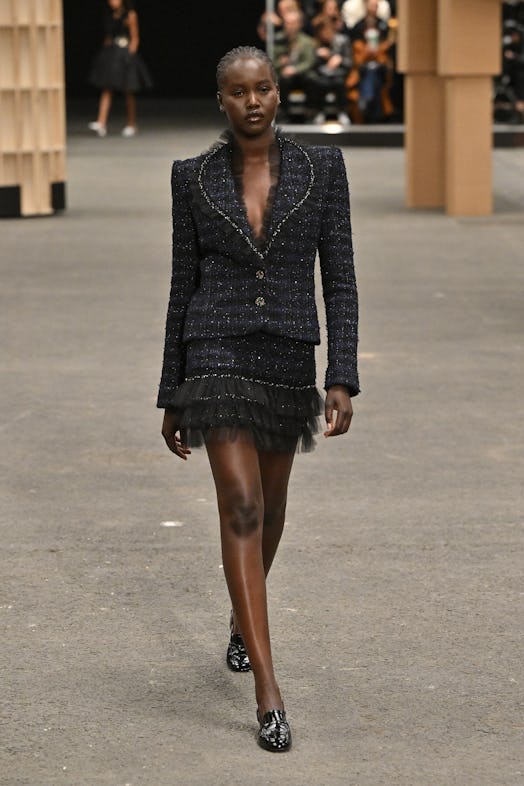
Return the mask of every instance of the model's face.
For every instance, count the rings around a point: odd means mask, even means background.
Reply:
[[[118,11],[122,9],[123,5],[122,0],[108,0],[108,3],[110,7],[113,11]]]
[[[253,58],[239,58],[230,65],[226,72],[224,81],[217,95],[220,107],[225,112],[232,130],[238,134],[246,136],[257,136],[268,130],[274,120],[279,102],[279,90],[273,79],[270,67],[267,63]]]

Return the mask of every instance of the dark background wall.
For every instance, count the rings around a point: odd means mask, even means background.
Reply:
[[[135,7],[139,16],[141,35],[140,50],[152,73],[155,85],[152,95],[168,97],[213,97],[216,87],[214,78],[216,63],[225,52],[237,45],[261,45],[256,33],[256,24],[265,7],[265,0],[136,0]],[[103,40],[103,12],[106,0],[64,0],[65,56],[67,93],[69,97],[89,96],[95,92],[87,83],[90,61]]]

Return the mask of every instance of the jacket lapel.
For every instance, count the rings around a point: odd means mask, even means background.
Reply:
[[[246,216],[237,195],[231,164],[231,149],[229,145],[224,144],[209,153],[204,160],[200,168],[199,176],[199,185],[202,195],[210,207],[243,234],[249,235],[249,227]]]
[[[289,217],[302,205],[309,195],[314,182],[314,172],[312,163],[307,151],[298,144],[291,140],[279,137],[279,141],[281,153],[280,174],[274,202],[268,236],[268,247],[270,246],[274,237],[278,234]]]
[[[275,196],[266,246],[261,252],[253,242],[251,231],[244,208],[241,204],[236,191],[231,164],[231,148],[228,143],[211,151],[203,160],[198,175],[198,185],[202,196],[210,209],[222,217],[237,236],[259,258],[264,258],[268,253],[274,238],[280,231],[287,220],[303,203],[309,195],[314,181],[313,165],[307,152],[298,144],[290,140],[278,137],[281,155],[279,180]]]

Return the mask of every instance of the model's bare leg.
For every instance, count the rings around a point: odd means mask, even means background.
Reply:
[[[107,121],[112,102],[113,92],[108,89],[104,89],[101,93],[99,103],[99,109],[97,121],[104,129],[107,125]]]
[[[278,548],[284,527],[289,477],[292,468],[294,457],[294,452],[289,453],[259,452],[259,458],[264,504],[264,518],[262,548],[265,575],[267,576]]]
[[[137,121],[136,100],[135,94],[126,91],[125,95],[127,116],[127,125],[131,127],[136,128]]]
[[[289,478],[294,459],[294,452],[289,453],[273,452],[258,452],[264,508],[264,516],[262,540],[262,551],[265,576],[267,577],[277,551],[284,528],[288,486]],[[234,616],[233,633],[240,633],[240,628]]]
[[[265,578],[262,543],[264,515],[263,490],[258,451],[247,437],[229,442],[214,440],[208,441],[207,450],[216,488],[220,520],[223,566],[234,611],[240,627],[255,679],[255,690],[258,706],[262,715],[270,709],[283,707],[279,689],[274,675],[269,634]]]

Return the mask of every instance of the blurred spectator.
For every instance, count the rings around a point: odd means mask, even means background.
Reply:
[[[311,25],[313,32],[317,27],[319,22],[327,17],[330,21],[336,33],[346,33],[344,21],[339,6],[338,0],[321,0],[319,13],[312,19]]]
[[[519,24],[524,24],[524,0],[505,0],[502,5],[503,9],[503,21],[511,20]]]
[[[318,11],[318,7],[319,3],[315,0],[301,0],[300,5],[300,9],[304,15],[304,27],[309,29],[311,20],[314,18]]]
[[[306,105],[311,107],[311,75],[316,59],[316,45],[314,39],[303,31],[303,14],[299,11],[287,11],[283,20],[282,31],[275,38],[274,60],[280,83],[281,111],[282,119],[286,119],[289,114],[289,98],[292,91],[300,91],[305,94]]]
[[[345,24],[349,31],[352,31],[356,24],[361,21],[367,12],[366,0],[346,0],[342,4],[341,9],[341,13]],[[387,22],[391,15],[391,7],[388,0],[378,0],[376,15],[383,21]]]
[[[347,101],[345,83],[352,62],[351,43],[347,35],[336,31],[330,17],[315,17],[314,26],[315,39],[317,44],[315,65],[311,77],[312,88],[311,97],[316,114],[315,123],[323,123],[326,119],[326,112],[336,115],[339,122],[344,125],[349,125],[350,120],[346,110]]]
[[[270,19],[276,34],[283,30],[283,21],[287,13],[301,12],[300,4],[298,0],[278,0],[275,11],[270,15]],[[265,11],[260,18],[257,27],[257,34],[261,41],[266,42],[267,36],[267,20],[268,16]]]
[[[402,122],[403,118],[404,98],[404,75],[397,70],[397,40],[398,22],[396,10],[396,2],[389,0],[391,8],[391,16],[388,21],[390,46],[388,53],[391,69],[390,75],[391,83],[388,91],[393,107],[393,114],[390,118]]]
[[[378,7],[380,0],[366,0],[366,16],[352,28],[351,35],[353,42],[353,67],[346,81],[347,96],[350,103],[353,122],[380,122],[393,114],[393,107],[389,93],[392,81],[392,64],[389,51],[395,42],[395,29],[391,30],[386,22],[378,16]]]
[[[284,20],[289,13],[302,13],[301,5],[299,0],[278,0],[276,7],[276,11],[279,17]]]
[[[259,19],[257,26],[257,34],[260,41],[266,44],[267,40],[267,29],[268,15],[265,11]],[[273,27],[276,32],[281,29],[282,21],[281,17],[277,13],[273,13],[268,16]]]
[[[524,119],[524,2],[515,0],[511,2],[503,2],[502,54],[502,73],[494,78],[494,83],[493,115],[496,122],[522,123]]]
[[[511,26],[506,22],[504,27],[505,33],[503,44],[503,74],[507,74],[508,78],[508,83],[512,90],[514,98],[514,110],[520,115],[514,119],[521,122],[524,118],[524,26],[516,22]]]

